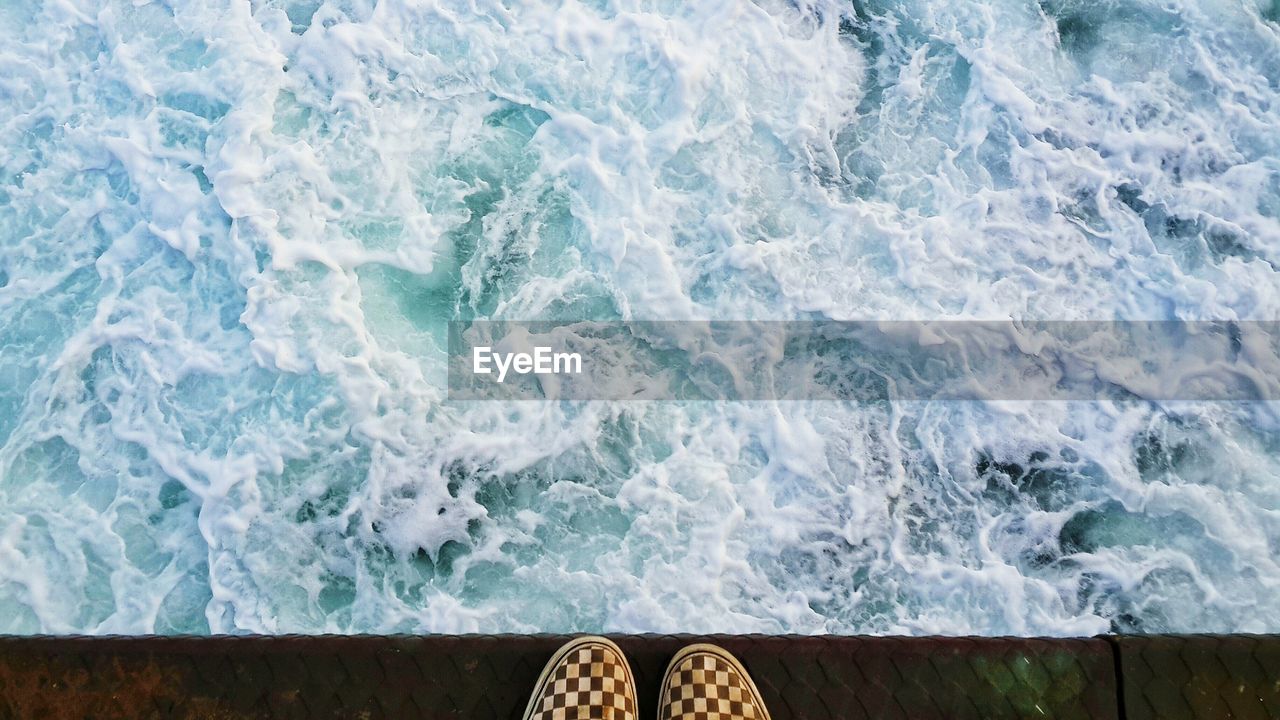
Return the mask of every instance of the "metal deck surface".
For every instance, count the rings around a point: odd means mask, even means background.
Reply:
[[[739,656],[755,679],[774,718],[927,719],[990,718],[1074,718],[1104,720],[1164,718],[1280,718],[1280,637],[1244,636],[1144,637],[1049,640],[1022,639],[706,636],[612,636],[626,653],[638,678],[641,718],[653,717],[659,677],[673,653],[693,641],[717,642]],[[566,636],[356,637],[72,638],[0,637],[0,718],[519,718],[541,667]]]

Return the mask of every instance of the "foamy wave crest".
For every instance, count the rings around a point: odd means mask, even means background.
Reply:
[[[365,0],[135,3],[131,1],[0,3],[0,540],[0,633],[615,631],[1093,634],[1108,631],[1280,631],[1280,409],[1271,403],[1169,403],[1122,386],[1110,402],[448,403],[446,326],[450,320],[1274,320],[1280,317],[1280,10],[1272,0],[1045,0],[667,1]]]

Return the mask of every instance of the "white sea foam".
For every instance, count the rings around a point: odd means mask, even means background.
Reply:
[[[1280,7],[1269,0],[1087,0],[663,1],[385,0],[138,3],[0,2],[0,607],[0,632],[649,631],[1087,634],[1118,630],[1273,631],[1280,629],[1280,423],[1274,405],[1155,404],[1129,393],[1098,403],[450,404],[444,401],[445,321],[457,318],[560,319],[1277,319],[1280,306]]]

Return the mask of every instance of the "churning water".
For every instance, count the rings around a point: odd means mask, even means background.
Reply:
[[[1076,635],[1113,631],[1280,631],[1280,407],[1272,403],[1168,403],[1128,391],[1096,402],[445,403],[446,321],[459,319],[1098,320],[1280,319],[1280,4],[1273,0],[348,0],[0,1],[0,632],[694,631]]]

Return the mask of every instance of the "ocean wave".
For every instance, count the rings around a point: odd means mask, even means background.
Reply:
[[[1280,7],[1270,0],[947,1],[365,0],[0,3],[0,504],[0,633],[631,631],[1074,635],[1113,631],[1277,631],[1280,627],[1280,413],[1273,403],[1165,403],[1130,393],[1110,402],[450,403],[446,396],[446,322],[459,319],[1096,320],[1276,320],[1280,305]]]

